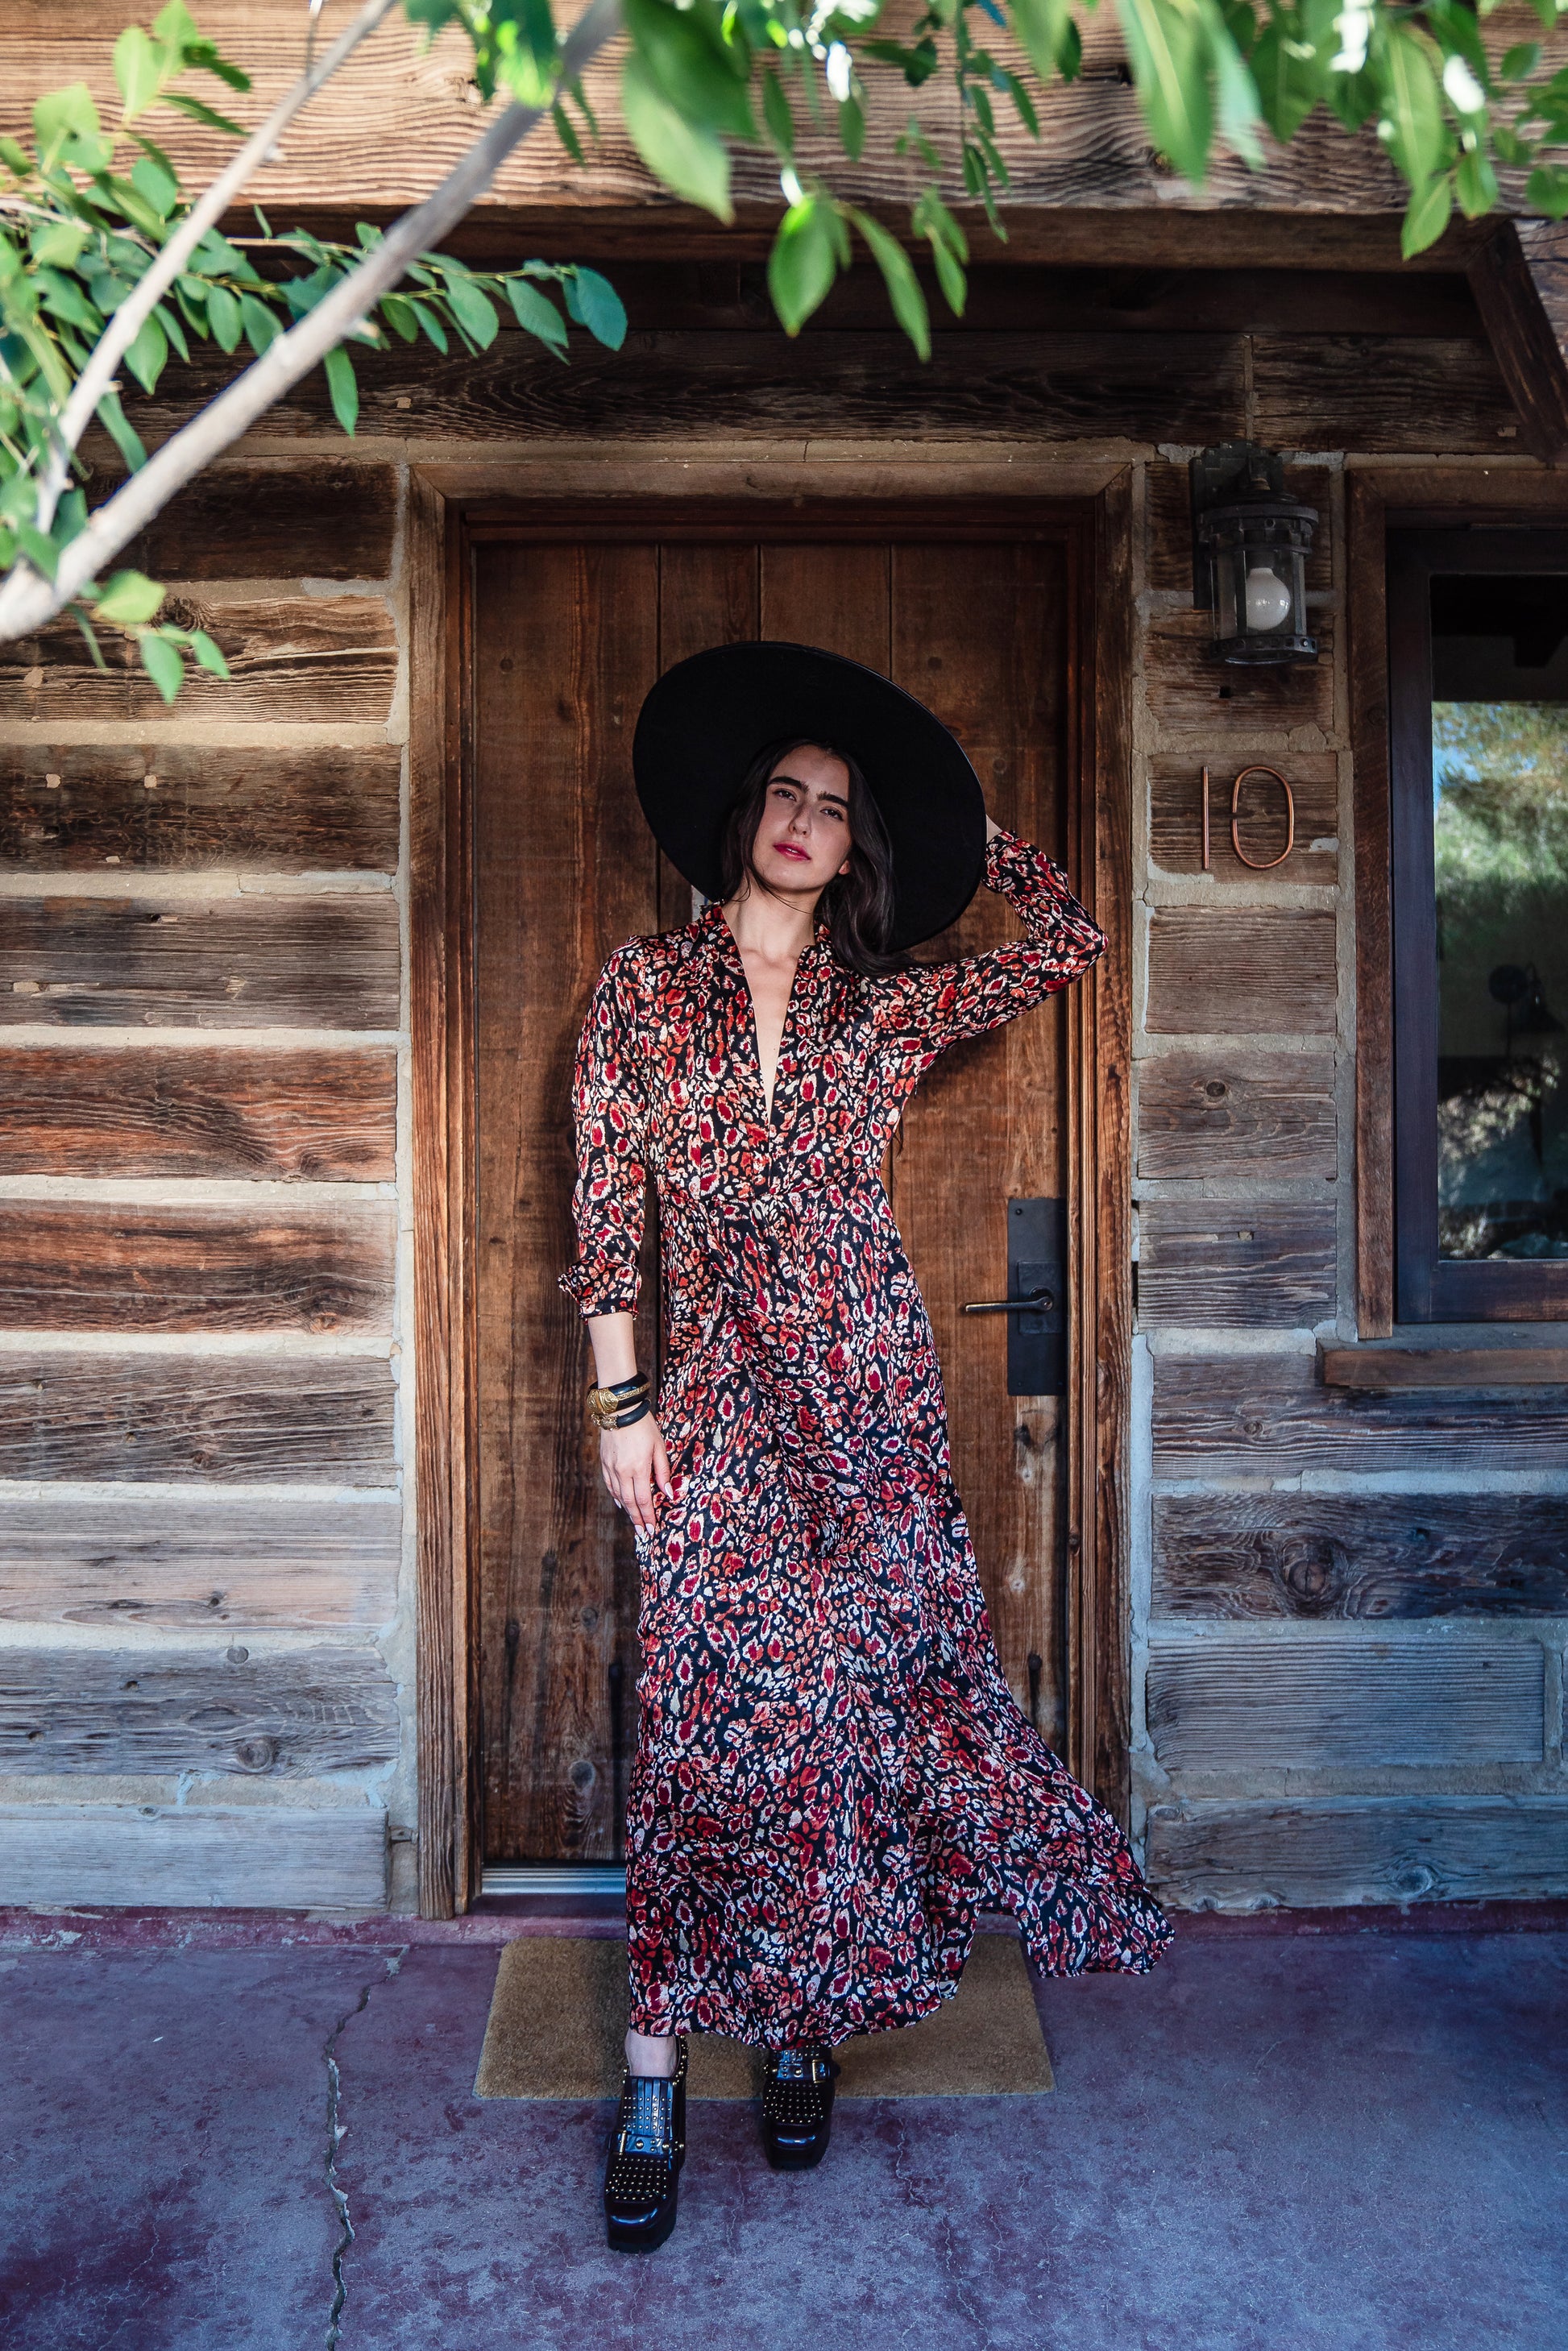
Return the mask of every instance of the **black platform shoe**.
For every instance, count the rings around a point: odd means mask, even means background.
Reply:
[[[823,2046],[810,2044],[769,2054],[765,2072],[762,2102],[762,2137],[768,2158],[776,2169],[806,2169],[822,2160],[829,2144],[835,2082],[841,2070]]]
[[[672,2232],[677,2217],[678,2176],[685,2160],[687,2044],[685,2036],[678,2036],[675,2074],[668,2080],[623,2073],[617,2124],[607,2163],[603,2192],[609,2247],[620,2250],[650,2250],[663,2243]]]

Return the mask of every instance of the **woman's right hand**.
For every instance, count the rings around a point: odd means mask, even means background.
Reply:
[[[669,1464],[659,1424],[651,1413],[626,1427],[601,1431],[601,1459],[605,1486],[615,1503],[626,1512],[639,1532],[653,1532],[655,1522],[655,1493],[673,1499]]]

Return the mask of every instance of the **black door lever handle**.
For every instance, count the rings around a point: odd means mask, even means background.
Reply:
[[[966,1303],[961,1310],[967,1314],[1014,1313],[1048,1311],[1055,1305],[1054,1297],[1049,1290],[1040,1289],[1019,1298],[1002,1301],[977,1301]]]

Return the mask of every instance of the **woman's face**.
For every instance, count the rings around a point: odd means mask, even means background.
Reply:
[[[802,746],[780,757],[769,778],[751,858],[758,879],[772,891],[818,893],[838,874],[847,871],[852,842],[849,822],[849,774],[841,759],[815,746]]]

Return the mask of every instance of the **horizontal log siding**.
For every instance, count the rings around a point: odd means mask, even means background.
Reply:
[[[224,465],[174,502],[131,556],[172,583],[172,616],[209,628],[231,660],[232,685],[193,676],[169,711],[113,638],[99,674],[68,626],[0,653],[0,1766],[14,1791],[0,1826],[0,1903],[99,1901],[382,1908],[389,1899],[389,1822],[413,1818],[410,1677],[382,1653],[408,1654],[397,1364],[410,1311],[399,1280],[398,1045],[403,1027],[401,854],[404,747],[400,697],[399,471],[336,442],[320,455]],[[152,1802],[97,1801],[131,1778]]]
[[[976,292],[967,326],[941,319],[927,368],[853,287],[795,345],[776,334],[749,279],[668,269],[614,358],[576,337],[570,371],[509,330],[475,360],[391,351],[362,368],[359,440],[335,434],[319,372],[288,395],[249,444],[160,518],[137,553],[231,654],[233,685],[197,679],[171,715],[114,646],[103,675],[64,625],[0,657],[0,1216],[19,1279],[0,1318],[0,1593],[13,1730],[20,1772],[83,1772],[83,1803],[12,1804],[0,1823],[0,1899],[378,1904],[388,1897],[386,1821],[412,1819],[410,1583],[400,1501],[399,1361],[413,1326],[387,1238],[410,1204],[321,1191],[395,1180],[406,696],[401,466],[480,454],[504,495],[507,455],[569,440],[574,492],[618,446],[738,443],[760,495],[830,488],[824,443],[896,444],[897,488],[943,495],[954,444],[1080,465],[1092,448],[1132,467],[1137,516],[1136,894],[1148,908],[1136,981],[1140,1311],[1153,1360],[1133,1455],[1153,1462],[1136,1499],[1150,1554],[1135,1578],[1137,1828],[1168,1899],[1233,1906],[1563,1891],[1563,1807],[1557,1708],[1568,1571],[1558,1479],[1568,1445],[1568,1396],[1334,1395],[1316,1385],[1311,1330],[1354,1339],[1338,1270],[1348,1243],[1348,739],[1343,647],[1343,454],[1517,455],[1515,423],[1485,340],[1451,294],[1424,325],[1362,305],[1348,327],[1278,300],[1250,332],[1213,308],[1114,314],[1095,296]],[[1248,434],[1310,456],[1291,482],[1321,513],[1309,580],[1320,660],[1289,672],[1218,670],[1191,601],[1186,466],[1169,452]],[[1145,132],[1105,78],[1055,94],[1048,138],[1019,157],[1037,202],[1155,200]],[[1257,761],[1281,768],[1296,792],[1298,851],[1271,872],[1247,869],[1228,841],[1230,780]],[[456,99],[403,32],[419,135],[370,159],[388,195],[467,131]],[[131,1768],[194,1773],[204,1802],[121,1806],[91,1799],[94,1776]],[[287,174],[329,152],[336,183],[363,185],[353,122],[329,98]],[[1351,144],[1327,131],[1286,160],[1290,203],[1342,188]],[[224,370],[170,371],[138,420],[155,440]],[[1242,831],[1254,856],[1279,845],[1277,795],[1259,785]],[[635,197],[642,175],[616,143],[597,163],[601,193]],[[1209,236],[1258,187],[1225,165]],[[312,1186],[298,1209],[235,1195],[245,1184]],[[224,1803],[238,1773],[276,1783],[279,1802]],[[1093,262],[1141,259],[1100,214]],[[873,143],[856,189],[884,193],[895,163]],[[1211,866],[1202,869],[1197,794],[1210,771]],[[115,1187],[112,1198],[54,1198],[54,1182]],[[60,64],[47,32],[49,86],[102,60]],[[557,495],[556,460],[514,478]],[[180,1236],[214,1244],[204,1283]],[[314,1663],[272,1653],[314,1634]],[[378,1657],[390,1626],[399,1688]]]

